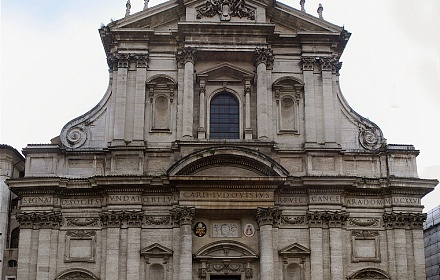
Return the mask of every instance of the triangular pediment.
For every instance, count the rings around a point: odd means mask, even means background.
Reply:
[[[303,246],[297,243],[292,243],[294,244],[290,245],[279,251],[279,254],[285,256],[295,256],[308,255],[310,254],[310,250]]]
[[[116,28],[131,29],[151,29],[162,28],[165,26],[176,27],[179,17],[181,7],[177,1],[172,0],[163,3],[130,15],[118,20],[113,23]]]
[[[241,3],[242,10],[231,12],[231,18],[225,21],[220,14],[220,8],[211,3],[218,3],[202,0],[191,1],[171,0],[125,17],[112,23],[117,28],[132,29],[136,29],[140,28],[145,29],[176,29],[179,22],[192,22],[196,21],[202,24],[205,22],[215,22],[230,23],[237,22],[246,23],[265,24],[269,22],[275,23],[277,33],[283,34],[290,33],[294,34],[315,32],[324,33],[340,33],[343,28],[279,2],[274,1],[254,0],[246,0]],[[257,17],[253,15],[258,10],[259,15],[265,14],[265,18]],[[235,2],[231,0],[231,8]],[[187,17],[194,14],[194,18]],[[182,17],[183,13],[187,15],[186,17]],[[205,11],[201,15],[199,11]],[[251,16],[248,15],[251,11]],[[190,10],[188,14],[187,9]]]
[[[207,82],[241,82],[244,80],[248,79],[248,80],[252,78],[254,74],[251,72],[228,63],[220,63],[220,64],[200,72],[197,76],[200,78],[203,77],[205,78]]]
[[[164,246],[157,243],[155,243],[151,245],[142,249],[141,250],[141,255],[156,256],[161,256],[172,255],[173,253],[173,251],[172,250],[167,248]]]

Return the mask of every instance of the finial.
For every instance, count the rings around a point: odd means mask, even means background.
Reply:
[[[301,10],[302,12],[306,12],[305,9],[304,5],[305,7],[305,0],[300,0]]]
[[[317,11],[319,15],[319,19],[323,20],[322,11],[323,13],[323,7],[321,3],[319,3],[319,7],[318,7]]]
[[[148,6],[149,0],[144,0],[144,9],[143,7],[144,10],[148,8]]]
[[[127,0],[126,7],[126,13],[125,15],[126,17],[130,15],[130,13],[131,5],[130,0]]]

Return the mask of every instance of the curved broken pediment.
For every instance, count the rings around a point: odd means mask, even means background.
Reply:
[[[195,255],[194,259],[222,259],[233,258],[250,259],[254,259],[258,258],[257,253],[247,246],[239,242],[228,240],[222,240],[220,241],[214,242],[206,245],[199,249]]]
[[[223,166],[231,166],[245,170],[259,176],[275,176],[284,177],[289,175],[288,171],[278,163],[269,157],[263,154],[258,151],[240,147],[213,147],[194,152],[188,155],[177,162],[166,172],[170,175],[193,175],[201,172],[206,174],[206,169],[220,168]]]

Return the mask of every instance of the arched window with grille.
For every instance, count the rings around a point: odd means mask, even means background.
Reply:
[[[217,94],[211,99],[210,108],[210,129],[209,131],[210,135],[210,139],[240,139],[240,121],[239,102],[237,98],[231,93],[223,91]]]

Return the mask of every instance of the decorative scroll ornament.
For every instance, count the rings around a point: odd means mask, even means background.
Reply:
[[[402,213],[390,212],[392,213],[387,213],[383,214],[384,227],[387,228],[398,228],[419,229],[423,229],[423,224],[427,217],[427,213]]]
[[[352,231],[352,236],[365,238],[379,236],[379,232],[378,231],[360,230],[354,230],[356,231]]]
[[[278,224],[280,219],[281,213],[282,211],[277,208],[278,207],[275,207],[271,208],[258,208],[257,210],[256,221],[258,222],[259,226],[268,225],[274,225]]]
[[[197,19],[201,19],[203,17],[212,17],[218,14],[221,21],[230,21],[232,17],[246,18],[250,20],[255,20],[255,10],[245,7],[244,0],[210,0],[205,3],[205,5],[197,9],[196,8],[197,14]]]
[[[64,142],[63,139],[67,143],[62,143],[66,146],[72,148],[78,148],[82,146],[86,142],[87,138],[87,128],[81,125],[76,126],[72,127],[66,131],[64,137],[61,137],[61,141]]]
[[[35,229],[39,229],[43,228],[50,229],[58,229],[62,224],[63,219],[61,213],[57,212],[22,212],[16,214],[16,218],[20,225],[20,228]]]
[[[380,130],[374,127],[370,127],[372,128],[362,128],[359,133],[359,140],[361,145],[366,149],[370,150],[374,150],[378,149],[381,145],[383,141]]]
[[[256,48],[254,54],[254,63],[257,67],[259,65],[257,64],[263,63],[267,66],[265,67],[269,69],[273,66],[274,58],[274,54],[272,49],[268,48]]]

